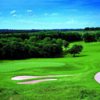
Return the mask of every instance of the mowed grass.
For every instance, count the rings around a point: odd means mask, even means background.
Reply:
[[[79,57],[66,56],[62,58],[42,58],[34,59],[16,60],[1,60],[0,63],[0,100],[100,100],[100,84],[97,83],[94,79],[94,75],[98,72],[100,71],[100,42],[90,43],[78,42],[74,44],[81,44],[84,46],[84,50],[83,51],[80,55]],[[35,84],[25,85],[15,84],[20,81],[14,81],[10,79],[15,76],[19,76],[20,75],[71,75],[73,76],[56,77],[52,77],[57,79],[58,80],[45,82]]]

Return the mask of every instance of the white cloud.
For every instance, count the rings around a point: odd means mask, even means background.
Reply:
[[[31,13],[34,12],[30,9],[26,11],[29,13]]]
[[[16,14],[11,15],[14,17],[15,17],[18,15]]]
[[[16,17],[17,16],[16,11],[17,10],[14,10],[10,11],[10,14],[14,17]]]
[[[11,12],[10,10],[10,14],[15,14],[16,12],[16,10],[12,10]]]

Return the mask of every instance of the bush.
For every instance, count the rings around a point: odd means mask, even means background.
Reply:
[[[86,33],[84,34],[83,35],[83,40],[86,42],[93,42],[98,41],[96,39],[96,35],[92,33]]]
[[[96,34],[96,40],[100,42],[100,32],[99,32],[97,33]]]
[[[73,57],[75,57],[77,53],[78,54],[83,50],[83,46],[81,45],[73,45],[72,48],[69,49],[68,52],[69,53],[73,55]]]
[[[69,42],[81,41],[82,39],[82,35],[80,33],[72,32],[70,33],[66,33],[65,36],[65,40]]]

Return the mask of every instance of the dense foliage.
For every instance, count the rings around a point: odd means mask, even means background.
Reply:
[[[72,54],[74,58],[75,57],[77,53],[78,54],[83,50],[83,46],[81,45],[76,45],[76,44],[72,46],[68,51],[68,53]]]
[[[39,32],[27,33],[4,33],[6,34],[1,33],[0,36],[0,59],[20,59],[25,58],[48,57],[59,57],[64,55],[65,53],[64,49],[68,47],[70,42],[81,41],[89,42],[100,41],[100,32],[98,31],[99,32],[83,31],[85,32],[81,31],[37,31]],[[77,54],[81,52],[83,47],[81,46],[72,46],[74,47],[70,48],[69,53],[73,55]]]
[[[39,40],[35,37],[31,37],[28,39],[24,39],[24,40],[20,38],[10,37],[12,38],[6,39],[8,38],[4,38],[0,39],[0,58],[3,59],[17,59],[28,58],[35,57],[33,58],[40,57],[59,57],[63,55],[63,46],[68,46],[69,43],[67,41],[60,39],[52,39],[48,37],[41,40]]]
[[[85,33],[83,36],[83,40],[86,42],[92,42],[97,41],[96,34]]]
[[[83,30],[91,30],[95,31],[96,30],[100,30],[100,27],[87,27]]]
[[[19,34],[21,33],[6,34],[0,34],[0,38],[3,38],[1,37],[5,38],[14,37],[24,39],[28,39],[32,36],[34,36],[38,39],[40,39],[40,40],[45,38],[48,37],[57,39],[61,38],[59,39],[65,40],[71,42],[77,41],[81,41],[82,39],[82,35],[80,33],[76,32],[66,32],[68,33],[64,32],[60,32],[56,31],[58,32],[52,31],[40,31],[42,32],[37,32],[31,33],[27,34],[29,33],[23,33]]]
[[[46,38],[47,37],[52,38],[65,40],[69,42],[81,41],[84,40],[85,42],[89,42],[98,41],[100,40],[100,31],[37,31],[39,32],[34,32],[26,33],[22,32],[24,33],[3,33],[5,34],[1,33],[0,36],[0,38],[8,38],[12,37],[21,38],[23,40],[28,39],[33,36],[37,39],[41,40],[42,39]]]

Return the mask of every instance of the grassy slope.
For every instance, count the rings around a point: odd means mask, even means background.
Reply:
[[[16,60],[0,61],[0,98],[3,100],[59,100],[100,100],[100,95],[99,97],[100,90],[100,86],[94,79],[94,77],[95,73],[100,71],[100,43],[84,43],[82,42],[80,43],[84,45],[84,50],[81,55],[80,57],[74,57],[76,58],[69,57],[49,59],[36,59]],[[11,79],[13,76],[20,75],[49,75],[56,74],[70,74],[75,76],[63,77],[56,78],[59,80],[55,81],[52,81],[41,83],[30,85],[17,85],[16,82],[18,81],[11,81]]]

